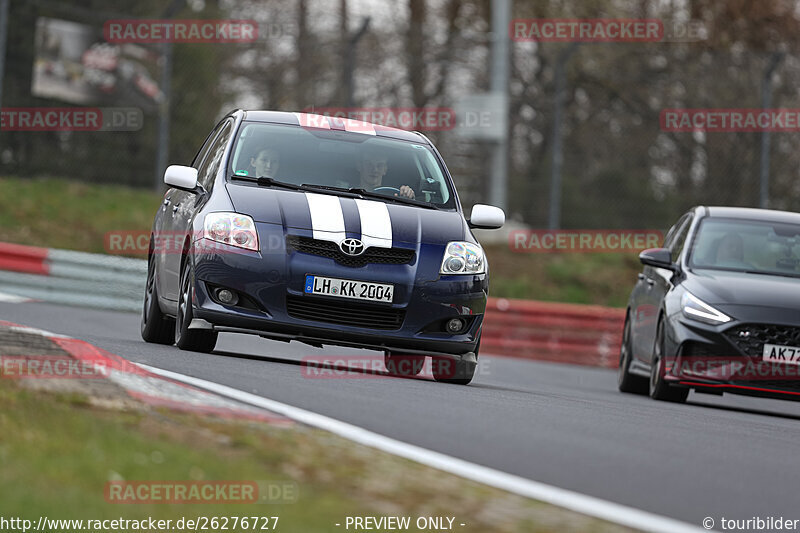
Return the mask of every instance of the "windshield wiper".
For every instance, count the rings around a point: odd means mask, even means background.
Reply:
[[[305,191],[326,191],[346,194],[349,197],[365,197],[392,201],[431,209],[435,209],[435,206],[423,201],[397,196],[389,196],[369,191],[362,188],[349,188],[310,184],[306,184],[298,185],[293,183],[285,182],[266,177],[261,177],[255,178],[238,175],[232,175],[230,179],[253,182],[262,186],[279,187],[292,190]]]
[[[304,186],[297,185],[292,183],[284,182],[267,177],[260,177],[256,178],[237,175],[232,175],[230,179],[234,180],[249,181],[263,186],[278,187],[294,190],[305,190]]]
[[[325,191],[338,192],[336,188],[330,188],[322,186],[318,186],[311,184],[306,184],[298,185],[294,183],[286,182],[263,176],[258,178],[246,177],[238,175],[233,175],[230,179],[253,182],[261,186],[286,188],[285,189],[300,191]],[[354,197],[358,197],[358,195],[354,193],[349,193]],[[342,192],[347,192],[347,190],[343,188]]]
[[[366,190],[362,188],[338,188],[342,191],[360,195],[364,197],[387,200],[410,205],[432,209],[436,209],[436,207],[429,203],[414,199],[412,199],[400,196],[390,196]],[[331,190],[336,190],[337,188],[330,187]]]

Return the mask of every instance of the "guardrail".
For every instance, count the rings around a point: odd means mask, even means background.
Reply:
[[[481,345],[482,352],[522,358],[607,367],[617,366],[625,310],[605,307],[497,298],[490,298],[484,322]],[[137,312],[141,309],[147,266],[146,260],[0,243],[0,291],[35,299],[72,305]]]
[[[142,304],[148,262],[142,260],[64,250],[43,248],[4,243],[0,243],[0,291],[35,299],[74,305],[126,311],[140,311]]]
[[[485,316],[481,344],[481,351],[524,358],[613,368],[617,366],[625,313],[623,309],[596,306],[495,298],[490,298]]]

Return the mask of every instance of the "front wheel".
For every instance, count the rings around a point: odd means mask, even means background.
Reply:
[[[193,298],[193,272],[188,260],[182,270],[181,281],[181,289],[179,294],[178,311],[175,323],[175,343],[179,349],[207,353],[213,350],[217,341],[218,333],[214,331],[193,329],[189,329],[193,316],[192,306]]]
[[[638,394],[648,394],[648,379],[630,374],[630,367],[633,355],[632,353],[631,332],[630,320],[628,315],[626,315],[623,332],[623,336],[620,351],[620,357],[618,371],[618,389],[622,392]]]
[[[689,388],[682,388],[671,386],[664,378],[666,371],[664,363],[664,331],[663,320],[659,320],[651,365],[651,374],[649,382],[649,396],[654,399],[671,402],[682,403],[687,400],[689,392]]]
[[[174,341],[174,336],[175,330],[174,321],[163,314],[158,303],[158,295],[155,275],[155,259],[151,253],[148,262],[148,269],[140,328],[141,337],[145,342],[171,345]]]
[[[480,344],[480,340],[477,345],[475,352],[466,354],[459,359],[447,358],[432,356],[432,374],[435,381],[443,383],[466,385],[472,381],[477,365],[478,349]]]

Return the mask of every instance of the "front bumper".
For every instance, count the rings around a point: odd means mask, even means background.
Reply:
[[[670,317],[664,353],[675,355],[665,359],[666,369],[665,380],[676,386],[693,388],[700,391],[718,394],[724,392],[763,397],[800,400],[800,365],[787,362],[772,362],[763,360],[762,351],[764,343],[796,347],[800,342],[792,340],[796,334],[800,340],[800,321],[795,317],[779,313],[764,312],[763,308],[742,308],[731,313],[730,309],[723,311],[738,318],[730,323],[714,326],[688,319],[679,314]]]
[[[345,267],[328,258],[286,250],[283,239],[273,239],[263,244],[260,252],[231,249],[198,241],[191,256],[194,266],[194,317],[208,324],[198,323],[195,327],[210,327],[216,330],[255,334],[279,340],[297,340],[316,345],[331,344],[428,355],[455,356],[476,352],[486,304],[488,284],[487,275],[438,276],[441,252],[418,245],[417,259],[410,265],[374,264],[359,268]],[[393,304],[356,302],[341,298],[304,294],[305,274],[393,284],[395,288]],[[366,324],[372,309],[378,313],[402,315],[399,327],[383,329],[358,325],[360,315]],[[223,287],[237,292],[248,303],[236,306],[224,305],[214,298],[213,289]],[[315,313],[311,317],[298,315],[297,306],[290,308],[286,305],[289,300],[307,307],[317,303],[333,310],[328,317]],[[465,320],[465,329],[455,334],[446,333],[442,328],[444,321],[457,317]],[[355,316],[355,324],[330,322],[339,318],[335,311],[341,305],[342,315]]]

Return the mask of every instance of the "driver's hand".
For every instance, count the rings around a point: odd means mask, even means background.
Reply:
[[[415,199],[415,194],[413,190],[409,186],[405,185],[402,185],[399,190],[400,192],[400,196],[411,199]]]

